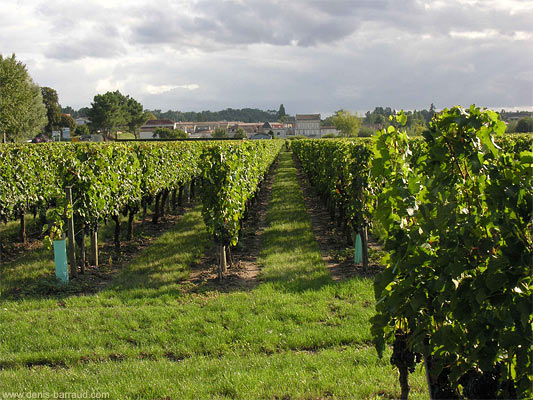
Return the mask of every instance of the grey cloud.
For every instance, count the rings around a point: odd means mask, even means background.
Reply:
[[[39,42],[39,51],[49,58],[47,68],[59,67],[65,73],[49,84],[71,97],[62,97],[62,103],[80,106],[88,105],[94,93],[78,93],[68,83],[78,79],[94,90],[97,80],[120,81],[124,91],[139,100],[148,108],[192,110],[247,107],[276,108],[283,102],[289,112],[331,112],[343,107],[352,110],[371,109],[377,105],[399,108],[427,108],[432,101],[439,107],[476,102],[480,106],[517,106],[531,103],[531,69],[533,54],[531,42],[510,40],[515,31],[532,32],[530,11],[514,15],[488,7],[472,7],[451,1],[443,7],[426,9],[417,1],[368,0],[356,1],[271,1],[261,0],[237,2],[206,1],[178,3],[171,1],[149,5],[132,5],[101,8],[90,3],[79,5],[63,4],[60,12],[53,0],[49,0],[50,6],[42,9],[38,17],[43,27],[35,37],[48,30],[50,36]],[[80,78],[81,67],[71,73],[67,67],[70,61],[87,57],[118,60],[104,75],[90,71]],[[508,37],[470,40],[462,37],[451,37],[450,32],[482,31],[493,29]],[[158,95],[146,94],[146,85],[180,85],[199,84],[198,91],[174,90]],[[9,32],[4,41],[23,34],[15,29],[0,26],[0,33]],[[431,34],[431,39],[422,41],[422,34]]]
[[[79,40],[75,39],[59,43],[55,43],[49,46],[45,51],[45,55],[49,58],[56,59],[62,61],[72,61],[85,58],[112,58],[123,54],[125,51],[124,47],[119,38],[115,36],[116,32],[114,28],[110,27],[104,27],[101,32]]]
[[[533,16],[529,11],[511,17],[501,10],[451,3],[443,7],[426,9],[421,2],[411,0],[400,3],[392,0],[360,1],[273,1],[258,0],[253,2],[201,1],[193,4],[189,14],[183,13],[180,8],[169,4],[166,9],[159,7],[148,8],[132,27],[130,40],[151,44],[163,43],[172,45],[177,48],[192,47],[210,51],[239,45],[268,44],[283,46],[297,44],[300,48],[333,43],[346,38],[361,29],[363,22],[394,29],[411,34],[422,34],[430,32],[435,36],[448,36],[450,31],[495,29],[509,35],[518,30],[531,31],[530,21]],[[372,39],[379,39],[379,35]]]
[[[260,43],[279,45],[289,45],[295,42],[302,46],[309,46],[321,43],[329,43],[344,38],[357,29],[360,19],[353,11],[346,13],[341,12],[340,3],[329,10],[320,2],[295,2],[271,3],[263,1],[254,1],[241,4],[229,2],[199,2],[193,9],[195,16],[187,16],[175,10],[165,12],[160,9],[152,9],[143,16],[132,29],[133,40],[139,40],[145,43],[172,43],[177,46],[213,42],[223,45],[238,45]]]

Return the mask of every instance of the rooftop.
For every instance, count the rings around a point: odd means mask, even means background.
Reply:
[[[296,120],[313,120],[320,119],[320,114],[304,114],[298,115],[297,113],[296,118]]]

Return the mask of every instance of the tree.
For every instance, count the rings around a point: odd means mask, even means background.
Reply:
[[[242,139],[247,138],[247,136],[245,130],[242,128],[238,128],[233,136],[234,139]]]
[[[85,136],[90,134],[90,132],[88,126],[84,124],[85,125],[78,125],[75,129],[75,135],[78,136]]]
[[[169,128],[165,128],[159,127],[154,130],[152,138],[169,139],[187,138],[188,136],[186,132],[180,129],[176,129],[174,130]]]
[[[58,96],[57,91],[49,87],[41,87],[41,92],[44,104],[46,108],[48,123],[45,127],[45,131],[50,137],[52,131],[56,129],[61,121],[61,108],[58,101]]]
[[[70,114],[75,118],[89,117],[89,112],[90,108],[88,107],[81,107],[75,114]]]
[[[0,53],[0,134],[3,134],[4,141],[21,141],[32,137],[39,133],[47,123],[46,109],[42,97],[40,89],[31,79],[24,64],[19,61],[17,61],[14,54],[8,58],[4,58]]]
[[[71,133],[72,133],[76,130],[76,126],[77,126],[74,120],[70,115],[66,114],[61,114],[60,118],[60,122],[59,124],[61,128],[69,128]]]
[[[286,115],[285,109],[283,104],[280,104],[279,111],[278,109],[277,116],[277,120],[281,122],[282,120]]]
[[[526,118],[521,118],[517,123],[516,125],[515,132],[520,133],[533,132],[533,118],[529,118],[525,117]]]
[[[361,119],[357,115],[350,112],[342,109],[337,111],[333,117],[333,122],[336,128],[345,136],[357,136],[361,123]]]
[[[141,126],[147,121],[146,116],[143,110],[143,106],[133,98],[128,97],[125,107],[126,109],[126,114],[127,124],[130,132],[134,134],[136,139],[138,137],[138,131]]]
[[[152,120],[156,120],[158,119],[152,112],[148,111],[145,110],[144,112],[145,118],[145,122],[148,121]]]
[[[110,139],[112,134],[117,132],[118,127],[126,122],[125,110],[123,106],[125,102],[124,97],[118,90],[114,92],[107,92],[104,94],[99,94],[95,96],[88,113],[88,117],[91,121],[91,125],[95,131],[101,130],[103,132],[105,139]]]
[[[219,127],[217,127],[214,132],[212,136],[214,138],[227,138],[228,136],[228,134],[227,129]]]
[[[334,115],[333,115],[331,116],[330,116],[321,121],[321,126],[330,126],[334,125],[334,120],[333,122]]]

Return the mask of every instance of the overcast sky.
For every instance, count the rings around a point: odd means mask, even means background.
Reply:
[[[428,108],[432,102],[438,108],[475,103],[484,107],[532,109],[533,103],[533,1],[505,0],[320,0],[314,1],[292,0],[203,1],[73,0],[20,1],[2,0],[0,16],[0,52],[4,55],[15,53],[17,58],[26,64],[34,82],[57,89],[61,105],[77,108],[89,105],[96,94],[116,89],[135,98],[150,109],[193,111],[248,107],[277,110],[282,102],[289,114],[319,112],[326,114],[342,108],[354,111],[370,110],[377,106],[410,109]]]

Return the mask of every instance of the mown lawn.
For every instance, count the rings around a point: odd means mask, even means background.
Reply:
[[[290,154],[282,153],[267,215],[267,227],[263,235],[260,261],[263,267],[259,285],[251,290],[227,292],[207,289],[194,293],[181,281],[187,277],[190,265],[198,261],[210,246],[199,207],[184,215],[174,227],[141,252],[104,290],[92,295],[70,295],[66,293],[43,296],[28,296],[21,300],[3,297],[0,311],[0,394],[7,391],[62,392],[106,392],[114,399],[180,399],[184,398],[273,399],[309,399],[322,398],[369,399],[396,398],[400,396],[397,374],[388,361],[389,353],[380,361],[371,343],[368,318],[374,314],[372,283],[368,278],[354,278],[340,282],[332,281],[322,260],[312,232]],[[411,378],[412,399],[428,398],[423,374],[419,369]],[[11,281],[24,266],[23,259],[20,265],[8,265]]]

